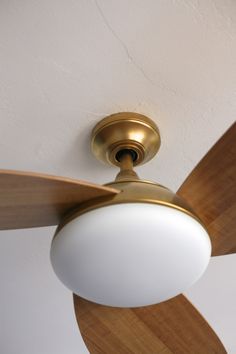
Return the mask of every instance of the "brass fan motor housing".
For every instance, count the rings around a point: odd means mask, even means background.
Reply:
[[[116,181],[105,184],[105,186],[113,188],[121,192],[111,197],[106,197],[93,199],[78,206],[77,210],[72,210],[71,213],[67,214],[62,222],[57,228],[54,238],[64,226],[79,216],[92,210],[117,204],[130,203],[148,203],[161,205],[175,209],[176,209],[194,218],[202,224],[201,220],[197,216],[185,200],[180,197],[167,188],[157,183],[144,180],[124,180]]]
[[[161,144],[159,129],[153,121],[147,117],[141,114],[129,112],[121,112],[109,116],[100,121],[93,129],[91,139],[91,150],[98,160],[113,165],[119,166],[120,164],[116,154],[123,150],[130,150],[134,153],[135,157],[133,161],[134,166],[143,164],[153,158],[159,149]]]

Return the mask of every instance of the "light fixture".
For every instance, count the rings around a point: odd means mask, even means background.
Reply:
[[[207,232],[201,222],[188,205],[182,199],[165,187],[155,183],[139,179],[132,167],[148,161],[156,154],[160,145],[160,137],[158,129],[153,121],[143,115],[132,113],[120,113],[108,117],[97,124],[92,133],[91,147],[96,157],[103,161],[119,166],[121,170],[115,181],[106,185],[121,191],[113,197],[92,200],[82,205],[68,217],[59,226],[52,242],[51,251],[51,261],[55,272],[62,282],[72,291],[82,297],[104,305],[122,307],[135,307],[153,304],[166,300],[179,294],[188,288],[199,279],[207,267],[211,253],[211,243]]]

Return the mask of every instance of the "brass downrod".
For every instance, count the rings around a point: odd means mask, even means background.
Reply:
[[[131,152],[128,149],[126,150],[121,151],[119,161],[120,163],[119,168],[120,166],[120,171],[117,175],[115,180],[117,181],[135,179],[135,180],[139,180],[139,178],[137,174],[133,169],[133,157]]]

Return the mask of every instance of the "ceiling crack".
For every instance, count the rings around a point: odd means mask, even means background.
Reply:
[[[132,63],[134,66],[142,75],[148,82],[154,86],[158,86],[156,84],[146,73],[142,67],[137,63],[131,55],[129,50],[127,46],[124,42],[118,35],[110,24],[105,15],[97,0],[94,0],[95,5],[104,23],[108,29],[120,44],[123,48],[124,52],[125,52],[130,63]],[[161,87],[161,88],[169,91],[172,93],[176,94],[176,92],[175,91],[168,88],[164,85],[161,85],[157,87]]]

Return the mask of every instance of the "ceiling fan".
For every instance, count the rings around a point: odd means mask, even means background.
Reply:
[[[156,154],[160,146],[160,133],[155,123],[147,117],[136,113],[124,112],[111,115],[98,123],[93,130],[91,140],[92,151],[99,160],[120,167],[116,180],[103,186],[71,179],[26,172],[0,170],[0,230],[58,225],[52,244],[50,256],[55,273],[74,294],[75,312],[80,330],[88,349],[92,353],[226,353],[225,349],[215,333],[199,313],[181,293],[194,283],[203,273],[207,266],[210,256],[230,254],[236,252],[236,124],[235,122],[193,170],[176,194],[165,187],[153,182],[140,180],[132,167],[148,162]]]

